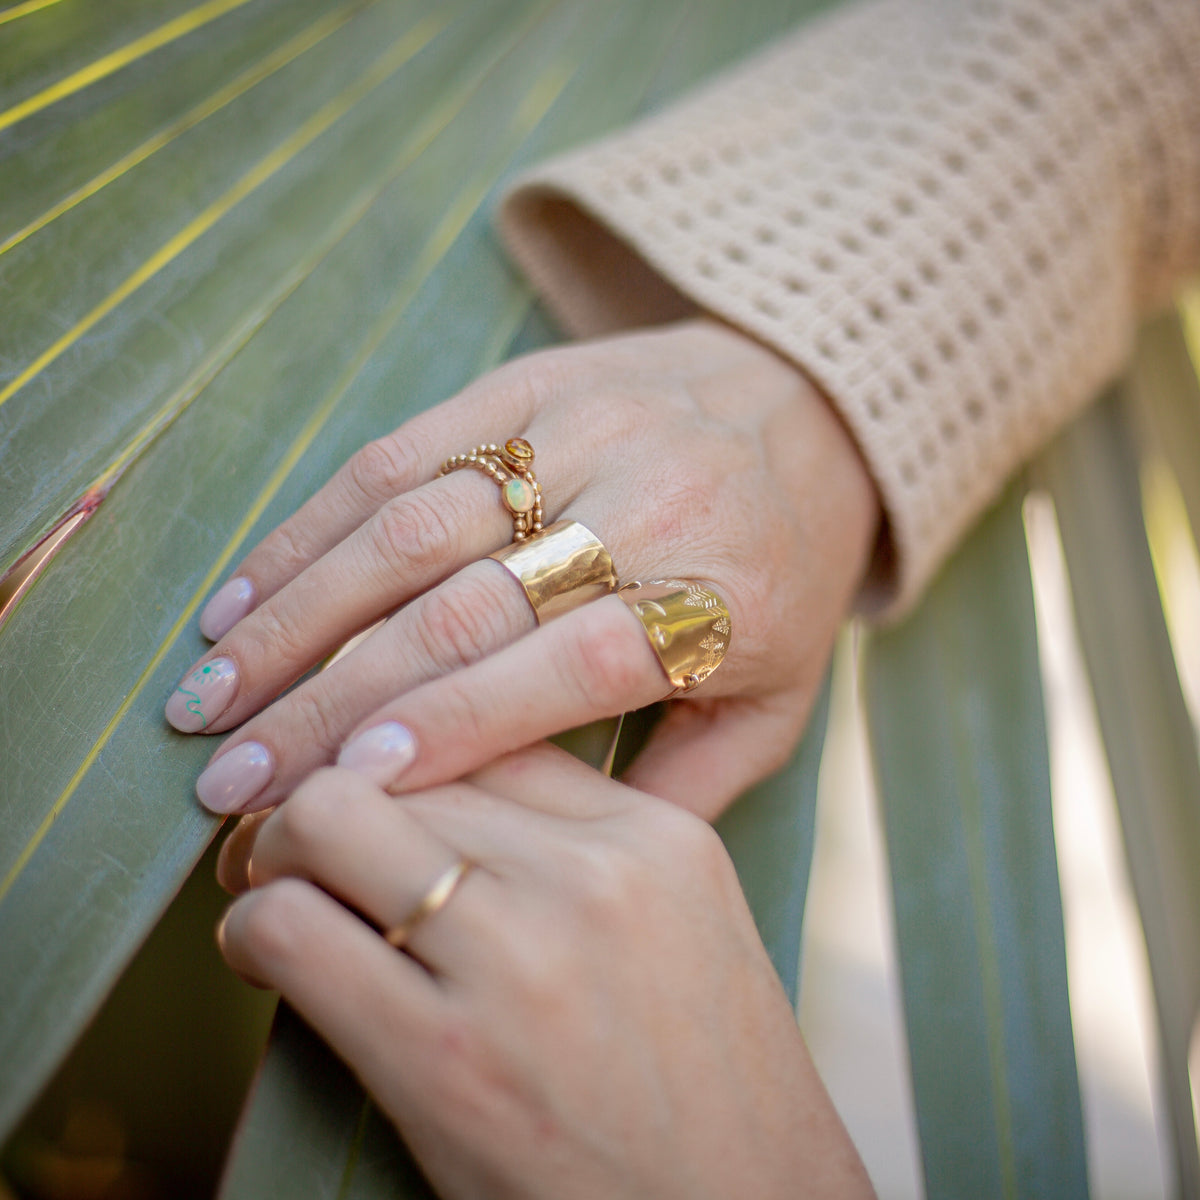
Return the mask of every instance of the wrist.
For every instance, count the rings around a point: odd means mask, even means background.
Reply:
[[[801,528],[835,551],[848,608],[872,571],[885,570],[888,554],[885,518],[880,492],[859,445],[832,397],[799,365],[747,333],[707,315],[679,323],[675,328],[690,329],[725,343],[731,358],[738,358],[739,404],[760,408],[768,417],[769,434],[763,441],[772,460],[772,473],[788,491]]]

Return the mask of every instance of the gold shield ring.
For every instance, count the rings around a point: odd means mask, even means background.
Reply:
[[[725,603],[714,590],[692,580],[655,580],[646,582],[634,581],[622,586],[618,592],[640,621],[656,656],[673,688],[672,696],[695,689],[716,670],[726,654],[731,636],[731,618]]]

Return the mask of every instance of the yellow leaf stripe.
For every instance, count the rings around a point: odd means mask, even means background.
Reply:
[[[244,313],[240,319],[128,441],[85,490],[84,494],[105,496],[122,474],[176,418],[180,416],[280,307],[366,215],[381,196],[453,120],[497,64],[529,30],[519,25],[486,60],[481,68],[432,108],[401,144],[396,156],[373,188],[331,222],[324,235],[262,301]],[[51,561],[52,554],[46,554],[27,572],[21,559],[0,580],[0,628]],[[52,529],[56,535],[78,505],[73,505]],[[54,536],[54,554],[67,538]],[[535,10],[530,26],[546,12]],[[75,532],[79,523],[72,523],[67,536]],[[15,581],[18,573],[22,576],[19,591]]]
[[[481,205],[520,144],[530,134],[556,100],[572,74],[560,62],[550,66],[533,85],[519,109],[509,136],[494,162],[471,181],[453,201],[416,258],[414,266],[392,304],[375,321],[361,347],[319,407],[309,417],[170,630],[0,884],[0,898],[2,902],[134,704],[192,620],[202,601],[227,569],[242,544],[369,361],[401,319],[420,290]]]
[[[321,18],[279,47],[210,96],[127,153],[23,227],[0,242],[0,255],[5,253],[97,193],[147,159],[324,40],[355,16],[379,0],[354,0]]]
[[[249,2],[249,0],[209,0],[204,3],[110,53],[0,113],[0,127],[1,131],[113,74],[143,57]]]
[[[284,141],[156,251],[106,297],[42,353],[0,391],[0,406],[182,253],[240,203],[297,156],[429,42],[446,23],[446,16],[431,16],[424,19],[369,68],[358,80],[329,101]]]
[[[25,0],[24,4],[20,3],[0,12],[0,25],[4,24],[49,7],[62,1],[60,0]]]

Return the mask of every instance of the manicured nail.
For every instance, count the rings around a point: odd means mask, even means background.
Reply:
[[[202,634],[211,641],[217,641],[223,636],[254,607],[256,595],[253,583],[245,577],[235,577],[226,582],[210,599],[200,616],[199,625]]]
[[[271,752],[262,744],[252,741],[241,744],[211,762],[198,778],[196,784],[196,793],[201,802],[211,811],[224,814],[239,810],[263,789],[273,776],[275,765]]]
[[[232,911],[232,905],[230,905],[222,915],[215,928],[215,939],[219,950],[224,956],[226,947],[226,927]]]
[[[337,764],[359,773],[381,786],[386,786],[396,781],[415,759],[417,750],[416,740],[410,730],[398,722],[389,721],[368,729],[344,745],[338,755]]]
[[[181,732],[192,733],[204,730],[226,709],[237,691],[238,675],[236,665],[229,659],[220,656],[195,668],[182,680],[168,701],[165,710],[165,716],[169,723]]]

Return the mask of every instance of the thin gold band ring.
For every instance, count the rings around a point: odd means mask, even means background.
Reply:
[[[385,940],[396,949],[402,949],[410,939],[416,928],[443,909],[474,865],[471,861],[465,858],[460,858],[437,877],[408,916],[401,922],[385,931],[383,935]]]

